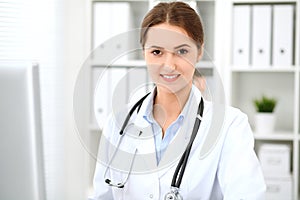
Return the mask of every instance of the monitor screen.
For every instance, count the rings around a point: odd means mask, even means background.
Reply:
[[[45,187],[43,161],[43,153],[41,119],[39,84],[39,66],[26,61],[0,61],[0,150],[0,199],[19,200],[17,199],[40,200],[45,199]]]

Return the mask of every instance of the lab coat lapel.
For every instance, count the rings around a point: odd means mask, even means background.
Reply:
[[[142,130],[142,134],[139,143],[138,148],[138,152],[140,156],[141,154],[141,161],[143,161],[145,165],[145,170],[150,171],[156,170],[157,166],[156,153],[155,147],[155,143],[152,131],[152,127],[150,125],[146,127],[145,126]]]
[[[136,118],[134,123],[135,123],[136,128],[140,130],[141,134],[138,139],[138,143],[137,147],[138,151],[137,158],[137,162],[141,169],[142,170],[147,171],[151,171],[156,170],[157,166],[156,154],[155,147],[155,142],[154,140],[152,128],[150,124],[143,118],[141,113],[139,113]]]

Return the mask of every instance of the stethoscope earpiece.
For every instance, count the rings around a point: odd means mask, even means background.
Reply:
[[[110,179],[105,179],[105,183],[106,183],[111,186],[114,186],[118,188],[124,188],[124,184],[120,183],[114,184],[112,184]]]

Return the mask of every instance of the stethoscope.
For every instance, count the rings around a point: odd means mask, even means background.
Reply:
[[[199,102],[197,113],[191,137],[189,142],[183,154],[180,159],[178,164],[176,168],[172,179],[170,192],[167,193],[164,198],[166,200],[181,200],[183,199],[179,192],[179,190],[185,170],[188,160],[189,155],[192,147],[192,145],[196,136],[202,120],[203,111],[204,109],[204,104],[202,96],[200,102],[200,104]],[[137,110],[137,114],[138,113],[144,100],[151,93],[148,93],[138,101],[134,104],[134,105],[130,110],[125,119],[119,133],[121,137],[124,135],[124,131],[131,117],[135,110]],[[105,181],[109,186],[113,186],[119,188],[123,188],[125,185],[129,177],[137,150],[136,150],[133,157],[130,167],[129,172],[126,177],[124,181],[119,183],[113,183],[110,179],[106,178],[105,179]],[[110,165],[115,155],[117,150],[119,147],[121,141],[120,139],[116,149],[116,150],[108,164],[108,166]],[[107,176],[106,175],[109,167],[107,167],[103,177]]]

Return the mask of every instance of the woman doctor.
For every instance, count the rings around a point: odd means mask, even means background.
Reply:
[[[121,199],[130,200],[163,199],[242,200],[264,199],[265,185],[263,175],[258,160],[254,151],[254,140],[246,115],[239,110],[231,107],[215,106],[213,102],[204,101],[199,90],[193,84],[193,77],[196,63],[200,60],[203,50],[204,36],[202,24],[198,15],[188,4],[178,2],[160,3],[150,10],[143,20],[140,38],[144,56],[150,76],[155,84],[153,91],[134,105],[129,106],[128,110],[120,113],[111,115],[103,131],[100,143],[98,157],[101,161],[97,163],[94,178],[94,185],[95,195],[90,199],[99,200]]]

